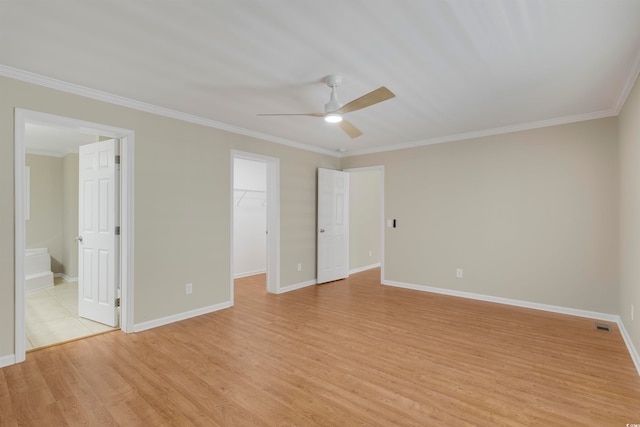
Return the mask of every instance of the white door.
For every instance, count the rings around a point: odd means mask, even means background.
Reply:
[[[317,222],[318,226],[317,243],[317,283],[323,283],[348,277],[349,231],[349,174],[345,172],[326,169],[318,169],[318,215]]]
[[[108,140],[92,144],[81,146],[79,153],[79,200],[78,273],[78,308],[79,316],[114,327],[118,326],[116,261],[117,257],[116,235],[117,191],[116,140]]]

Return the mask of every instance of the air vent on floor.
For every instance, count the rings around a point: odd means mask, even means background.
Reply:
[[[609,325],[600,323],[595,323],[595,329],[600,331],[609,332],[607,333],[611,332],[611,328]]]

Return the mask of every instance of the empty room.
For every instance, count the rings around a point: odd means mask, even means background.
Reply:
[[[613,426],[640,425],[640,68],[640,2],[633,0],[292,1],[183,2],[65,1],[0,1],[0,392],[0,425],[392,426]]]

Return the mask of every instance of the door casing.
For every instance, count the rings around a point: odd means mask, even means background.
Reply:
[[[25,361],[25,317],[26,313],[24,291],[24,256],[19,256],[25,252],[24,194],[25,152],[25,127],[27,123],[36,123],[42,125],[75,129],[81,132],[120,139],[121,171],[120,216],[121,233],[120,240],[120,257],[121,311],[120,325],[123,332],[132,332],[134,315],[133,286],[133,258],[134,214],[133,210],[134,190],[134,131],[127,129],[29,110],[15,108],[14,157],[14,183],[15,187],[14,210],[15,249],[14,262],[15,297],[14,320],[15,338],[13,363],[19,363]]]

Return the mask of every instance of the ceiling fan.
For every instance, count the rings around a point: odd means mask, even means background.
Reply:
[[[346,132],[351,138],[357,138],[363,133],[350,122],[343,118],[344,114],[362,109],[392,98],[396,96],[390,90],[383,86],[343,105],[338,99],[336,88],[342,84],[342,75],[329,75],[323,80],[331,90],[329,102],[324,105],[324,113],[272,114],[256,114],[259,116],[304,116],[323,117],[327,122],[334,123],[338,123],[342,130]]]

